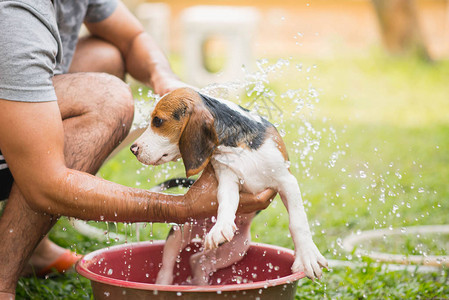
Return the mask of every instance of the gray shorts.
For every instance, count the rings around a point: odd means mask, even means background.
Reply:
[[[14,0],[0,0],[0,99],[19,101],[35,102],[56,101],[56,96],[52,82],[56,63],[61,60],[62,49],[52,1]]]

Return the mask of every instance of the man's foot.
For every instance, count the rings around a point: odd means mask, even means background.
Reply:
[[[29,276],[35,274],[40,277],[44,276],[50,273],[54,270],[59,272],[63,272],[71,268],[82,256],[74,253],[57,245],[49,240],[46,236],[39,244],[36,248],[31,257],[28,263],[21,275],[24,276]]]

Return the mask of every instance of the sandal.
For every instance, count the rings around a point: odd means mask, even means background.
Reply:
[[[83,257],[83,256],[75,253],[69,250],[67,250],[62,254],[53,262],[35,274],[39,277],[43,277],[55,271],[59,273],[63,273],[71,268],[77,261]]]

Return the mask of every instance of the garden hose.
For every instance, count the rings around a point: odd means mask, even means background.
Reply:
[[[414,264],[427,266],[444,267],[449,267],[449,256],[421,255],[415,255],[393,254],[362,249],[358,248],[361,242],[382,238],[392,235],[417,234],[427,234],[432,233],[449,234],[449,225],[427,225],[423,226],[403,227],[399,229],[381,229],[358,232],[357,234],[353,234],[345,238],[342,242],[343,249],[349,252],[355,251],[355,255],[368,257],[378,262],[394,263],[399,264]]]

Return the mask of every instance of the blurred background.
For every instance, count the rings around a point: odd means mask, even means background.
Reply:
[[[124,0],[125,4],[144,22],[152,18],[153,23],[147,23],[147,30],[157,38],[170,54],[183,52],[183,16],[188,8],[199,5],[213,5],[232,6],[237,11],[243,7],[251,7],[257,17],[254,21],[253,42],[255,57],[264,57],[295,55],[304,55],[318,57],[333,57],[336,53],[347,52],[354,55],[363,55],[373,46],[385,41],[385,45],[392,53],[400,53],[414,46],[423,47],[434,60],[448,56],[449,38],[447,32],[449,28],[449,5],[447,0],[340,0],[336,1],[324,0],[316,0],[252,1],[248,0],[244,1],[231,0],[225,1],[198,1],[192,0],[159,2],[136,0]],[[303,36],[298,42],[295,37],[299,33]]]
[[[156,2],[139,0],[125,0],[126,4],[139,18],[145,26],[146,30],[152,34],[166,52],[171,55],[183,55],[181,76],[191,75],[187,69],[195,58],[197,44],[201,43],[199,50],[203,53],[207,69],[214,72],[225,71],[228,61],[238,59],[249,65],[253,64],[255,59],[292,56],[299,57],[330,59],[341,56],[366,56],[371,54],[373,48],[382,46],[385,51],[393,55],[403,55],[413,53],[424,59],[437,60],[447,58],[449,51],[449,2],[445,0],[344,0],[332,1],[328,0],[244,1],[231,0],[225,1],[197,1],[193,0]],[[235,41],[242,43],[235,48]]]

